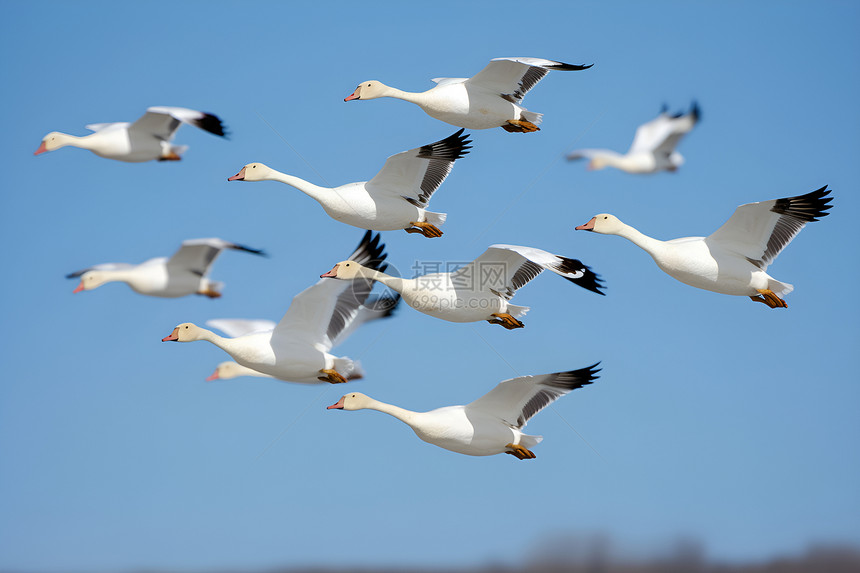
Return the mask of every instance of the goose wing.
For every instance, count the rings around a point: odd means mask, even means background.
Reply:
[[[366,183],[366,188],[370,194],[383,194],[396,197],[401,197],[416,207],[425,208],[428,204],[431,196],[439,187],[451,171],[455,161],[468,153],[470,141],[462,129],[447,138],[427,145],[390,156],[380,172],[372,179]]]
[[[219,136],[226,136],[222,121],[215,115],[185,108],[156,106],[148,108],[144,115],[129,126],[130,130],[149,134],[159,139],[167,141],[172,140],[176,132],[183,122]]]
[[[464,82],[468,86],[472,86],[498,94],[512,102],[519,104],[527,93],[551,70],[574,71],[588,69],[592,66],[574,65],[545,59],[524,57],[495,58],[482,70]]]
[[[511,427],[520,429],[525,426],[529,419],[552,402],[573,390],[591,384],[597,377],[599,362],[588,367],[571,371],[532,376],[524,376],[503,381],[489,392],[466,406],[467,411],[472,410],[491,415],[498,418]]]
[[[273,337],[297,339],[314,344],[321,344],[328,350],[337,342],[343,341],[352,331],[351,326],[360,315],[373,287],[373,281],[361,279],[350,281],[322,279],[315,284],[295,296],[288,310],[275,328]],[[383,252],[386,245],[381,243],[379,234],[374,235],[368,230],[356,250],[348,257],[364,266],[383,272],[388,266],[383,263],[387,255]],[[382,311],[381,301],[377,310]]]
[[[168,268],[188,271],[203,276],[207,274],[211,265],[223,249],[234,249],[264,256],[266,255],[262,250],[254,249],[217,238],[203,238],[184,241],[178,251],[171,256],[167,262]]]
[[[800,196],[746,204],[738,207],[727,222],[704,240],[709,243],[743,256],[761,268],[766,268],[800,231],[809,222],[817,221],[819,217],[827,216],[832,197],[828,197],[830,190],[825,186],[817,190]]]
[[[456,270],[452,275],[452,282],[455,287],[479,291],[489,290],[507,299],[511,298],[517,290],[539,275],[544,270],[549,270],[586,289],[601,294],[601,278],[578,260],[570,259],[535,248],[513,245],[496,244],[491,246],[480,256],[472,262]]]

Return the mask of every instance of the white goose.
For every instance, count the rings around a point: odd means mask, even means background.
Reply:
[[[398,299],[389,297],[388,299],[378,299],[372,298],[357,308],[356,312],[344,313],[345,323],[340,331],[331,342],[332,348],[342,343],[363,323],[382,318],[386,318],[392,315]],[[206,322],[208,326],[219,329],[232,338],[239,337],[254,333],[270,333],[278,326],[275,322],[263,319],[213,319]],[[273,377],[231,361],[226,361],[217,365],[215,372],[205,380],[210,381],[218,379],[226,380],[242,376]]]
[[[322,382],[343,383],[363,376],[360,365],[347,357],[336,357],[329,352],[358,325],[357,318],[368,312],[374,317],[365,316],[364,321],[391,315],[398,300],[390,297],[368,297],[373,286],[371,281],[357,281],[345,283],[321,280],[294,297],[288,310],[273,330],[260,331],[232,338],[226,338],[191,323],[179,324],[163,341],[190,342],[200,340],[208,341],[225,351],[240,365],[281,380],[309,384]],[[368,231],[352,256],[375,268],[385,269],[384,245]]]
[[[675,149],[683,136],[691,131],[700,118],[700,111],[695,101],[688,114],[668,115],[665,106],[657,118],[642,125],[637,128],[632,145],[625,155],[610,150],[600,149],[584,149],[573,151],[566,158],[570,160],[589,158],[588,170],[598,170],[607,167],[613,167],[633,174],[649,174],[663,170],[676,171],[685,160]]]
[[[563,257],[530,247],[498,244],[490,247],[477,259],[453,272],[433,273],[410,279],[394,277],[377,270],[366,268],[356,261],[348,260],[337,263],[332,270],[320,276],[349,280],[361,278],[377,281],[399,293],[408,305],[425,314],[452,322],[472,322],[485,320],[493,324],[498,324],[509,330],[525,326],[517,318],[525,315],[529,308],[508,303],[515,292],[546,269],[551,271],[586,289],[602,295],[601,279],[580,261]]]
[[[683,283],[702,289],[730,295],[748,296],[754,301],[765,303],[771,308],[788,307],[780,297],[793,290],[793,286],[773,279],[766,272],[767,267],[807,223],[829,214],[825,211],[831,207],[826,186],[802,196],[778,199],[739,206],[729,220],[708,237],[690,237],[661,241],[647,236],[609,214],[600,214],[575,229],[616,235],[626,238],[647,252],[664,272]]]
[[[51,132],[44,137],[35,155],[69,146],[86,149],[101,157],[128,162],[134,162],[180,160],[187,147],[171,143],[176,132],[183,123],[191,125],[223,137],[225,133],[221,120],[215,115],[185,108],[157,106],[148,108],[145,114],[133,123],[126,122],[91,124],[85,127],[95,133],[80,137],[58,132]]]
[[[80,282],[74,293],[86,290],[91,290],[110,282],[124,282],[136,292],[151,296],[171,298],[185,296],[191,294],[199,294],[214,298],[220,297],[223,283],[210,280],[207,275],[213,263],[222,250],[229,249],[238,250],[265,256],[263,251],[215,238],[184,240],[179,250],[169,258],[164,257],[154,258],[137,265],[122,263],[109,263],[96,265],[67,275],[66,278],[81,278]]]
[[[444,407],[427,412],[414,412],[375,400],[361,393],[346,394],[335,404],[326,408],[349,410],[371,409],[386,413],[409,425],[421,440],[448,450],[472,456],[485,456],[503,453],[511,454],[521,460],[536,458],[535,454],[529,450],[542,440],[542,436],[527,435],[522,431],[529,419],[556,399],[576,389],[592,383],[596,377],[598,363],[589,367],[573,371],[533,376],[525,376],[503,381],[487,394],[466,405]]]
[[[587,69],[593,65],[574,65],[540,58],[518,57],[493,59],[484,69],[471,78],[435,78],[436,87],[424,92],[412,93],[393,88],[375,80],[362,82],[344,101],[373,99],[381,97],[391,97],[417,104],[430,116],[456,126],[471,129],[486,129],[501,127],[509,132],[537,132],[542,119],[542,114],[531,112],[520,106],[524,97],[550,70],[575,71]]]
[[[226,380],[244,376],[271,378],[275,378],[272,376],[241,365],[233,361],[225,361],[218,364],[214,372],[204,380],[208,381],[221,380]]]
[[[440,237],[443,233],[437,228],[446,220],[447,214],[426,211],[431,197],[449,174],[455,161],[468,153],[470,142],[461,130],[447,138],[437,142],[390,156],[379,173],[369,181],[350,183],[334,188],[320,187],[297,177],[281,173],[261,163],[252,163],[245,166],[227,181],[278,181],[294,187],[319,202],[328,215],[336,220],[359,228],[379,231],[403,229],[410,233],[422,233],[427,238]]]

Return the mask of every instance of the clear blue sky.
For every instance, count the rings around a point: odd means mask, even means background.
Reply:
[[[850,2],[747,2],[367,3],[194,2],[104,3],[16,2],[6,5],[0,32],[4,101],[2,223],[3,376],[0,393],[0,569],[49,572],[270,566],[519,563],[551,536],[598,532],[640,547],[654,547],[680,536],[699,538],[716,559],[753,559],[802,550],[811,541],[859,542],[860,520],[858,313],[857,307],[860,126],[860,5]],[[449,213],[444,238],[431,240],[401,232],[384,233],[392,264],[409,276],[415,261],[468,261],[496,242],[534,246],[583,260],[606,279],[608,296],[598,297],[549,274],[520,290],[514,302],[532,307],[523,330],[441,322],[403,307],[393,320],[364,327],[338,351],[361,360],[369,376],[349,386],[306,387],[258,379],[204,383],[225,354],[210,344],[161,344],[177,323],[227,317],[279,319],[293,297],[350,252],[363,232],[331,221],[313,200],[282,184],[226,182],[247,162],[258,161],[316,183],[335,185],[372,178],[389,155],[443,138],[457,130],[400,101],[342,102],[361,80],[374,79],[414,92],[431,87],[430,77],[468,77],[499,56],[533,56],[595,65],[584,72],[551,73],[525,100],[527,108],[545,114],[542,132],[525,136],[496,130],[473,133],[474,146],[433,198],[432,209]],[[742,203],[803,194],[828,184],[835,190],[832,215],[804,230],[770,268],[773,277],[796,285],[784,311],[687,287],[662,274],[645,253],[623,239],[573,231],[597,212],[610,212],[658,239],[710,234]],[[325,411],[349,387],[416,411],[469,402],[506,378],[584,367],[599,360],[605,369],[596,384],[572,393],[530,421],[528,430],[546,436],[533,462],[457,455],[423,443],[403,424],[380,413]],[[268,250],[271,259],[226,252],[212,274],[228,284],[222,299],[141,297],[118,283],[75,295],[66,273],[100,262],[134,262],[172,253],[182,240],[212,235]],[[184,106],[220,114],[233,133],[229,142],[185,126],[176,140],[191,147],[181,163],[123,164],[72,147],[33,158],[42,136],[53,130],[82,135],[87,123],[133,120],[152,105]],[[636,126],[654,116],[663,104],[685,110],[696,98],[703,120],[680,148],[687,161],[678,173],[641,177],[564,162],[562,155],[577,146],[626,150]]]

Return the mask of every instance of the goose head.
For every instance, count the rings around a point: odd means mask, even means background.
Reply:
[[[345,98],[344,101],[373,99],[386,96],[388,91],[391,88],[380,82],[375,80],[371,80],[360,83],[353,93]]]
[[[187,342],[201,340],[205,331],[201,328],[192,323],[183,323],[174,328],[171,334],[163,338],[162,342],[170,341]]]
[[[594,156],[589,162],[587,166],[587,170],[600,170],[605,168],[609,166],[610,162],[607,157],[601,156]]]
[[[585,224],[575,227],[576,230],[585,230],[605,234],[617,234],[622,230],[625,225],[616,216],[609,214],[598,214]]]
[[[255,162],[246,165],[235,175],[228,178],[228,181],[257,181],[270,180],[275,171],[263,163]]]
[[[88,271],[82,275],[80,282],[73,292],[76,293],[87,290],[92,290],[108,282],[114,280],[109,274],[98,270],[91,270],[93,271]]]
[[[367,408],[372,403],[372,399],[364,394],[356,392],[355,392],[342,396],[338,402],[326,408],[329,409],[358,410]]]
[[[332,270],[320,276],[320,278],[335,278],[343,280],[351,280],[357,278],[361,273],[361,271],[365,268],[357,262],[348,260],[337,263],[332,269]]]
[[[35,156],[46,152],[55,150],[70,144],[72,140],[69,136],[60,132],[51,132],[43,138],[39,148],[34,153]]]
[[[206,378],[205,381],[221,380],[225,380],[234,378],[245,375],[241,367],[238,363],[231,361],[225,361],[218,364],[213,374]]]

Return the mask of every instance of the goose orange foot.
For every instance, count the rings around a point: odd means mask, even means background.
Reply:
[[[218,298],[222,296],[223,295],[219,292],[211,289],[205,289],[207,290],[202,290],[197,292],[197,294],[204,295],[210,298]]]
[[[535,459],[536,455],[529,450],[519,445],[510,443],[506,444],[506,448],[510,448],[510,450],[505,450],[506,455],[507,454],[513,455],[521,460],[530,459]]]
[[[524,120],[507,120],[507,123],[501,126],[504,129],[509,132],[518,132],[527,133],[541,130],[538,126],[531,122]]]
[[[490,316],[497,317],[494,319],[487,319],[488,322],[492,324],[498,324],[509,330],[525,327],[523,323],[507,313],[494,313]]]
[[[171,152],[159,157],[158,161],[177,161],[181,160],[181,156],[173,152]]]
[[[760,302],[765,304],[771,308],[787,308],[787,303],[781,299],[772,291],[768,289],[757,289],[761,296],[750,296],[750,299],[756,302]]]
[[[442,236],[442,231],[432,224],[425,222],[410,222],[411,228],[404,229],[408,233],[421,233],[428,238],[437,238]]]
[[[328,382],[333,384],[346,383],[347,379],[345,378],[334,369],[323,369],[318,372],[327,376],[318,377],[319,381]]]

